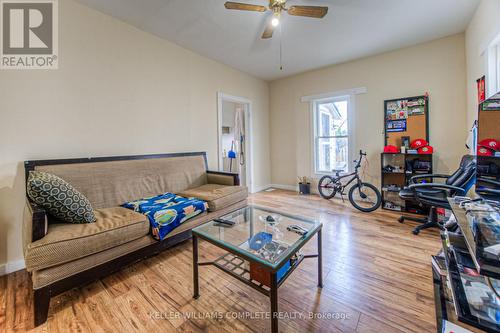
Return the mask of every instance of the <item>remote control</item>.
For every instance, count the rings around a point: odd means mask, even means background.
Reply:
[[[229,220],[221,219],[214,219],[214,221],[220,224],[224,224],[227,225],[232,226],[236,223],[234,222]]]
[[[229,228],[233,226],[231,225],[217,222],[214,222],[213,225],[218,227]]]

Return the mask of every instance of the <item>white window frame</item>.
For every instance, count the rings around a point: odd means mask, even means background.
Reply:
[[[347,173],[351,172],[352,168],[351,162],[353,158],[354,140],[353,126],[354,120],[353,104],[354,98],[350,95],[337,95],[337,96],[315,99],[311,99],[312,129],[312,150],[313,154],[312,163],[312,168],[314,176],[322,176],[326,174],[332,174],[332,171],[319,171],[317,168],[318,165],[317,160],[319,154],[317,150],[319,139],[325,137],[319,136],[318,105],[326,103],[346,100],[348,104],[347,113],[348,133],[347,137],[348,143],[347,170],[343,173]]]
[[[486,99],[492,96],[500,91],[500,34],[490,42],[486,51],[487,66],[486,85]]]
[[[301,102],[307,102],[309,103],[311,139],[310,145],[311,149],[311,154],[310,158],[311,162],[312,178],[322,177],[323,173],[316,173],[316,166],[315,139],[316,135],[315,130],[314,112],[315,108],[314,103],[319,102],[337,97],[345,96],[349,96],[348,115],[348,129],[349,133],[348,148],[349,149],[348,156],[349,159],[348,164],[348,172],[353,169],[352,160],[358,156],[355,156],[356,139],[354,129],[355,129],[356,109],[356,95],[367,93],[367,87],[358,87],[332,92],[330,92],[313,95],[305,96],[301,98]]]

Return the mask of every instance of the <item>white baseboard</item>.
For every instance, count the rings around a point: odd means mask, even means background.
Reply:
[[[255,193],[263,191],[271,188],[278,189],[293,191],[298,191],[298,185],[294,186],[295,185],[276,184],[266,184],[268,185],[254,186],[253,191],[253,193]]]
[[[25,268],[25,264],[24,260],[20,259],[22,260],[13,261],[5,263],[0,265],[0,276],[6,275],[7,274],[12,273]]]
[[[271,184],[270,187],[278,189],[280,189],[292,191],[298,191],[298,185],[294,185],[276,184]]]
[[[253,192],[251,193],[255,193],[263,191],[273,186],[270,185],[272,184],[269,184],[265,185],[254,185],[253,188]]]
[[[268,184],[266,185],[256,186],[256,184],[253,188],[253,193],[261,192],[270,188],[280,189],[285,190],[294,191],[298,192],[300,186],[296,185],[276,184]]]

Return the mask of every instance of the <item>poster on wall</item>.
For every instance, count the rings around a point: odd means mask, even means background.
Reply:
[[[392,101],[387,103],[387,111],[392,110],[390,111],[394,111],[398,109],[398,105],[396,101]]]
[[[482,77],[475,82],[477,82],[478,96],[478,102],[479,104],[485,101],[485,76],[484,76]]]
[[[387,132],[405,132],[406,130],[407,124],[406,119],[403,119],[399,120],[391,120],[387,121]]]
[[[417,106],[419,107],[415,107],[410,110],[410,115],[414,116],[417,115],[424,115],[425,113],[425,106]]]
[[[407,119],[408,117],[408,111],[406,110],[401,110],[399,111],[398,111],[396,115],[397,115],[397,119]]]

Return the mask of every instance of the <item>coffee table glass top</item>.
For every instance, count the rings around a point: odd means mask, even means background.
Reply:
[[[251,205],[223,216],[222,219],[234,221],[235,225],[230,227],[218,226],[216,222],[212,221],[192,229],[193,233],[214,243],[228,248],[265,266],[275,269],[281,266],[290,255],[296,252],[306,242],[310,239],[321,226],[320,222],[290,215],[255,206]],[[304,236],[286,229],[294,224],[305,229],[307,232]]]

